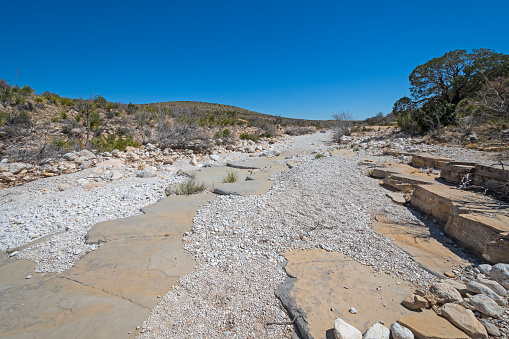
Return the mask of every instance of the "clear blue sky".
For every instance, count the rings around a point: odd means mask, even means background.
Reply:
[[[264,1],[190,1],[12,1],[2,0],[0,4],[2,37],[0,41],[0,77],[14,84],[16,67],[18,71],[17,85],[31,85],[39,94],[45,90],[69,97],[87,97],[90,89],[111,101],[141,103],[180,100],[194,100],[234,105],[264,113],[298,118],[327,119],[336,112],[347,110],[357,119],[369,117],[380,111],[389,113],[395,101],[409,92],[408,76],[416,66],[453,49],[491,48],[509,55],[509,1],[442,0],[438,1]]]

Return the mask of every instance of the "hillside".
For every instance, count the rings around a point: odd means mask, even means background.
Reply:
[[[309,133],[318,128],[330,126],[330,121],[294,119],[268,115],[233,106],[212,103],[179,101],[145,104],[126,104],[107,101],[103,96],[93,95],[86,99],[74,99],[62,97],[55,93],[45,92],[39,95],[29,86],[20,87],[11,85],[0,79],[0,157],[8,157],[13,161],[37,161],[72,150],[93,149],[100,151],[124,150],[126,146],[138,146],[150,143],[158,145],[162,148],[183,149],[192,149],[207,153],[215,144],[227,144],[240,139],[248,139],[256,141],[261,138],[270,138],[287,134],[294,135]]]

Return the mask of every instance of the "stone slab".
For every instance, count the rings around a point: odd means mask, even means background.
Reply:
[[[361,264],[337,252],[329,252],[319,249],[314,249],[309,251],[297,250],[283,253],[288,262],[285,268],[289,275],[296,278],[290,292],[291,299],[295,302],[294,312],[299,312],[307,325],[307,338],[325,338],[327,332],[332,329],[336,318],[340,318],[364,332],[372,325],[382,320],[387,324],[394,322],[404,314],[410,312],[400,304],[403,299],[414,290],[409,283],[399,280],[401,285],[396,284],[397,280],[386,274],[377,274],[369,267]],[[357,310],[357,314],[351,314],[349,311],[352,306]],[[376,291],[378,286],[382,287],[381,291]]]
[[[372,224],[373,231],[386,236],[392,240],[395,245],[399,247],[412,256],[413,259],[428,271],[438,276],[443,277],[445,272],[451,272],[456,266],[469,264],[451,250],[446,237],[436,238],[430,234],[428,227],[411,224],[395,224],[377,217],[378,222]],[[450,259],[448,262],[445,258]]]
[[[453,325],[447,320],[439,316],[434,312],[430,310],[424,310],[421,314],[413,315],[402,318],[398,320],[398,323],[411,330],[417,339],[466,339],[470,338],[468,335]]]

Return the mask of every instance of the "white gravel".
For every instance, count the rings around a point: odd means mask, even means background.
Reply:
[[[182,337],[256,337],[273,338],[290,337],[291,326],[273,326],[266,323],[290,321],[273,293],[286,277],[282,267],[284,258],[280,253],[293,249],[310,249],[318,247],[331,251],[339,251],[379,272],[389,273],[402,279],[424,285],[436,279],[421,268],[403,251],[391,243],[389,239],[374,232],[370,226],[376,214],[382,214],[394,220],[408,220],[421,224],[406,208],[392,203],[376,180],[367,177],[358,165],[359,157],[327,157],[314,160],[312,156],[307,156],[307,163],[275,176],[276,183],[267,194],[260,196],[236,197],[219,197],[204,207],[195,217],[193,230],[184,237],[185,249],[196,259],[197,267],[192,273],[182,278],[177,286],[165,296],[154,309],[151,316],[144,324],[142,337],[153,338]]]

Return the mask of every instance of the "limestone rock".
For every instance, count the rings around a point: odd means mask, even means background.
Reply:
[[[482,294],[483,294],[489,297],[493,300],[499,305],[504,307],[507,303],[507,301],[501,297],[490,288],[483,284],[477,281],[471,281],[466,284],[468,290],[475,293]]]
[[[501,284],[504,288],[509,289],[509,264],[506,264],[500,263],[493,266],[489,274],[491,278]]]
[[[430,292],[437,297],[437,300],[439,304],[460,302],[462,299],[461,294],[454,288],[447,284],[441,283],[436,283],[430,287]]]
[[[456,289],[463,297],[468,291],[465,284],[460,282],[461,281],[450,279],[448,279],[444,281],[444,283],[449,285]]]
[[[20,163],[13,163],[9,165],[9,172],[16,174],[20,173],[23,170],[32,167],[30,164]]]
[[[136,161],[140,159],[138,155],[135,153],[131,151],[128,151],[126,154],[127,159],[131,160],[132,161]],[[126,150],[127,152],[127,147]]]
[[[359,330],[352,326],[347,323],[338,317],[335,321],[334,328],[334,335],[336,339],[362,339],[362,334]]]
[[[479,321],[486,329],[488,334],[497,337],[499,337],[501,334],[497,326],[496,326],[488,320],[486,319],[479,319]]]
[[[457,328],[447,320],[439,316],[430,310],[425,310],[425,311],[416,315],[408,316],[398,320],[398,323],[412,331],[416,338],[423,339],[434,338],[453,339],[466,339],[470,337],[467,334]]]
[[[391,324],[391,328],[390,329],[393,339],[413,339],[414,335],[411,330],[395,322],[396,323]]]
[[[496,318],[500,318],[504,313],[504,309],[497,304],[497,303],[487,296],[483,294],[478,294],[469,298],[469,303],[473,305],[476,309],[478,311],[489,316]]]
[[[64,184],[60,184],[58,187],[58,188],[60,191],[64,191],[71,188],[72,187],[68,184],[62,183]]]
[[[87,169],[92,167],[93,165],[94,164],[90,161],[84,161],[80,164],[80,168],[83,169]]]
[[[6,172],[8,171],[8,167],[2,164],[0,164],[0,172]]]
[[[402,305],[412,310],[418,310],[429,307],[428,306],[428,302],[424,297],[413,294],[408,296],[403,300]]]
[[[89,183],[88,183],[84,185],[83,184],[83,188],[89,190],[100,186],[100,183],[98,182],[91,182]]]
[[[478,270],[479,269],[481,273],[486,274],[484,275],[489,276],[489,274],[492,268],[492,265],[488,264],[482,264],[478,266]]]
[[[116,170],[112,170],[110,176],[110,180],[115,181],[113,180],[117,180],[121,178],[122,178],[123,174],[120,171]]]
[[[91,151],[84,149],[77,153],[81,156],[87,159],[91,159],[95,158],[95,156]]]
[[[390,337],[390,330],[386,327],[381,324],[377,323],[375,323],[366,331],[363,337],[363,339],[389,339]]]
[[[220,159],[220,157],[219,156],[215,154],[211,154],[210,156],[209,154],[210,159],[214,161],[219,161]]]
[[[66,160],[70,161],[74,161],[77,157],[75,153],[71,152],[70,152],[65,154],[64,153],[63,158]]]
[[[152,167],[148,167],[148,168],[142,170],[138,170],[136,173],[137,178],[138,177],[145,178],[155,177],[156,175],[156,170],[153,168]]]
[[[488,338],[487,332],[484,326],[479,322],[475,316],[472,311],[468,310],[461,306],[457,304],[448,303],[441,307],[441,315],[470,336],[470,337],[475,339]]]
[[[478,279],[477,281],[482,284],[488,287],[492,290],[498,295],[503,297],[507,295],[507,292],[505,288],[497,282],[493,280],[487,279]]]

